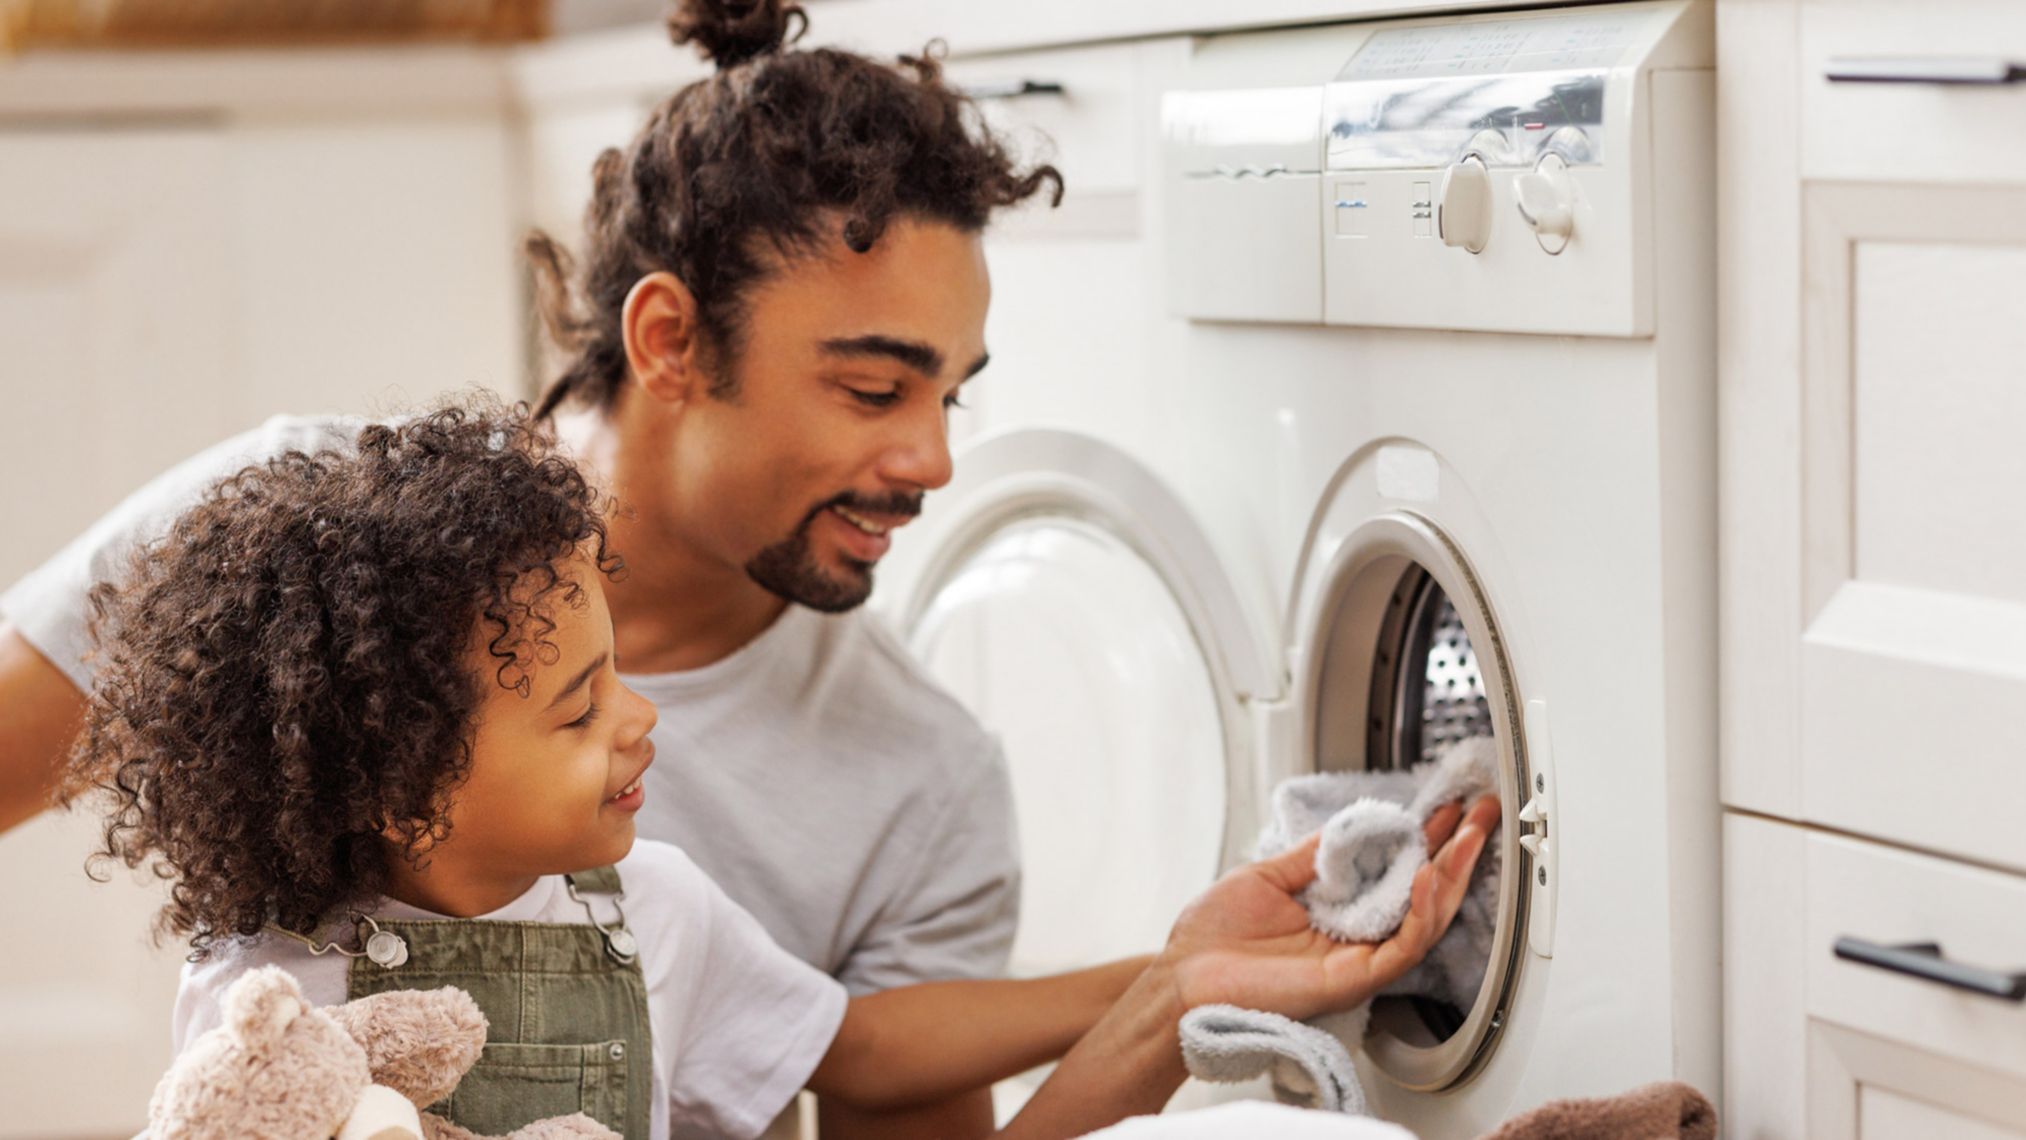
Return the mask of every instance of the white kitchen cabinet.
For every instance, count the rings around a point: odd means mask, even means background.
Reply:
[[[2026,970],[2026,835],[2014,817],[2026,794],[2017,719],[2026,697],[2026,473],[2016,441],[2026,429],[2026,221],[2026,156],[2006,141],[2026,136],[2026,85],[1925,82],[1968,61],[2026,62],[2026,10],[2000,0],[1960,0],[1915,6],[1872,0],[1732,0],[1719,6],[1723,563],[1723,798],[1735,813],[1726,825],[1726,1129],[1735,1136],[2015,1136],[2026,1132],[2026,1005],[1837,959],[1833,947],[1846,934],[1885,944],[1939,942],[1948,958],[2003,972]],[[1856,71],[1882,72],[1899,82],[1832,81]]]
[[[360,116],[343,100],[316,113],[240,107],[125,116],[126,126],[70,115],[14,116],[0,132],[0,486],[0,583],[13,583],[133,489],[182,458],[278,412],[377,412],[415,405],[446,391],[482,385],[517,396],[526,392],[523,293],[514,244],[520,215],[515,139],[504,103],[489,113],[432,105]],[[150,922],[164,895],[120,870],[107,885],[88,880],[84,862],[98,842],[98,820],[90,812],[44,817],[0,836],[0,899],[7,900],[7,967],[0,981],[0,1137],[129,1136],[144,1122],[148,1095],[170,1060],[168,1023],[183,946],[149,944]]]
[[[231,361],[226,146],[215,130],[167,128],[108,131],[81,138],[46,132],[0,132],[0,377],[5,445],[0,447],[1,578],[11,582],[69,539],[134,484],[228,432],[227,409],[242,399]],[[0,1072],[7,1073],[0,1136],[109,1135],[140,1124],[148,1092],[169,1061],[167,1025],[181,955],[175,947],[151,948],[147,930],[165,892],[120,874],[104,886],[87,880],[84,861],[99,840],[96,819],[82,813],[42,818],[0,836],[0,894],[7,906],[8,969],[0,977]]]

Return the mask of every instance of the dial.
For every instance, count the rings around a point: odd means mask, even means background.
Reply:
[[[1514,182],[1517,208],[1521,217],[1533,231],[1542,249],[1554,256],[1567,248],[1574,231],[1574,188],[1566,162],[1559,153],[1550,151],[1542,154],[1532,171],[1519,175]]]
[[[1447,168],[1437,193],[1436,204],[1437,232],[1445,244],[1462,248],[1473,254],[1481,252],[1487,244],[1492,221],[1490,176],[1484,160],[1473,151]]]

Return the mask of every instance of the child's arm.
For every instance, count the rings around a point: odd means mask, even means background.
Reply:
[[[1154,959],[1144,956],[1066,974],[1036,979],[923,983],[853,998],[834,1042],[808,1083],[810,1090],[864,1109],[885,1109],[946,1098],[1058,1059],[1097,1024]]]

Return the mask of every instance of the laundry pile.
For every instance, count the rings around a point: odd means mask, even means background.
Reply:
[[[1434,759],[1406,771],[1322,773],[1286,781],[1274,792],[1272,820],[1259,841],[1255,857],[1268,859],[1321,830],[1316,879],[1302,896],[1316,928],[1342,941],[1381,941],[1397,929],[1409,910],[1414,875],[1430,858],[1423,837],[1423,823],[1441,805],[1497,792],[1497,744],[1485,735],[1458,741]],[[1285,1103],[1353,1114],[1366,1113],[1365,1097],[1346,1044],[1362,1041],[1371,1009],[1368,1004],[1301,1023],[1278,1015],[1228,1006],[1203,1006],[1183,1018],[1182,1051],[1190,1072],[1205,1081],[1234,1082],[1270,1074],[1276,1096]],[[1427,997],[1467,1011],[1474,1004],[1489,960],[1496,922],[1502,859],[1498,847],[1487,844],[1453,924],[1429,955],[1383,993]]]

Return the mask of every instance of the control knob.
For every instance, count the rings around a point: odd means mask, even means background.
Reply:
[[[1550,151],[1542,154],[1532,171],[1518,176],[1514,183],[1518,212],[1534,233],[1542,249],[1553,256],[1566,249],[1574,230],[1574,188],[1565,159],[1558,153]]]
[[[1473,254],[1481,252],[1487,244],[1492,220],[1490,175],[1483,158],[1474,151],[1450,165],[1444,175],[1436,196],[1436,228],[1443,242],[1450,246],[1460,247]]]

